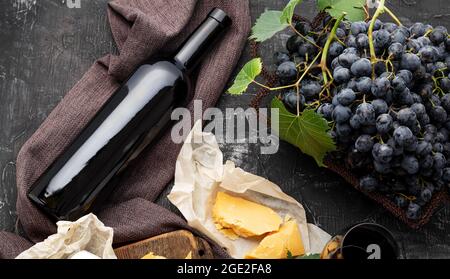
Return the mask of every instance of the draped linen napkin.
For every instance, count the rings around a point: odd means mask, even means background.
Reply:
[[[36,242],[40,242],[48,236],[56,232],[55,222],[42,213],[27,197],[27,192],[33,183],[76,136],[111,95],[142,61],[154,55],[173,53],[214,7],[222,8],[233,20],[232,26],[215,47],[207,55],[200,65],[196,74],[194,99],[203,101],[204,108],[214,106],[222,92],[241,54],[250,30],[250,18],[248,0],[115,0],[108,4],[108,15],[112,33],[119,50],[120,55],[108,55],[96,61],[83,77],[66,95],[31,138],[24,144],[17,158],[17,184],[18,190],[17,213],[25,233],[30,241],[10,233],[0,233],[0,258],[13,258]],[[159,234],[179,229],[189,229],[184,219],[153,203],[167,185],[173,179],[176,158],[181,147],[171,142],[170,131],[155,145],[145,151],[137,160],[130,165],[115,191],[98,214],[99,218],[105,225],[114,228],[114,245],[136,241]],[[213,244],[217,255],[226,257],[225,251]]]

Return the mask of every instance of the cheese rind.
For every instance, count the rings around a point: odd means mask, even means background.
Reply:
[[[267,207],[238,197],[234,197],[223,192],[218,192],[213,209],[213,218],[216,223],[216,227],[224,229],[230,229],[237,235],[243,237],[261,236],[267,233],[277,231],[280,227],[282,220],[278,214],[271,209]]]
[[[296,220],[290,220],[281,226],[280,231],[272,233],[265,237],[256,248],[246,255],[245,258],[250,259],[283,259],[287,258],[289,251],[292,256],[299,256],[305,254],[304,246],[303,245],[301,236]]]

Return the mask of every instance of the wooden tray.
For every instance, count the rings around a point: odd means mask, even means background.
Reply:
[[[188,254],[192,251],[192,259],[213,259],[213,253],[209,244],[204,240],[194,236],[190,231],[180,230],[157,236],[147,239],[115,249],[115,253],[119,259],[139,259],[151,252],[159,256],[163,256],[169,259],[185,259]]]

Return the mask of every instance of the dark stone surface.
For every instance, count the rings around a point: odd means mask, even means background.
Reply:
[[[85,72],[95,59],[115,50],[106,17],[106,0],[81,0],[81,9],[68,9],[63,1],[54,0],[1,0],[0,6],[0,230],[15,231],[16,216],[15,207],[16,194],[15,183],[15,159],[20,148],[26,140],[38,127],[64,95]],[[438,211],[429,224],[417,231],[411,230],[348,185],[340,178],[326,169],[319,169],[313,160],[303,155],[296,148],[281,142],[279,153],[272,155],[260,155],[258,144],[222,144],[225,158],[235,161],[237,165],[248,171],[265,177],[278,184],[285,191],[299,200],[305,207],[310,222],[317,224],[332,234],[356,222],[373,221],[387,226],[395,235],[400,245],[402,256],[408,258],[450,258],[450,206],[445,206]],[[389,5],[406,25],[417,20],[450,27],[450,7],[446,0],[415,1],[411,0],[389,1]],[[246,95],[238,97],[223,95],[218,105],[221,109],[237,107],[246,108],[257,90],[252,87]],[[255,20],[264,9],[280,9],[288,0],[251,0],[252,20]],[[287,35],[280,34],[262,46],[261,54],[266,63],[270,65],[273,49],[280,49]],[[305,0],[298,11],[301,15],[314,16],[314,0]],[[159,203],[175,211],[165,197],[170,188],[162,194]],[[241,58],[241,65],[249,60],[248,47]]]

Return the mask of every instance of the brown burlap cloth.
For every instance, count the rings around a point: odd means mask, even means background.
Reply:
[[[32,184],[64,149],[118,87],[121,82],[134,70],[139,63],[152,56],[175,51],[180,44],[201,22],[213,7],[222,8],[233,20],[233,25],[220,42],[202,62],[196,75],[195,99],[202,99],[204,108],[214,106],[225,86],[243,50],[250,28],[250,18],[248,0],[116,0],[109,3],[108,14],[112,33],[121,55],[107,55],[96,62],[65,97],[22,148],[17,159],[17,185],[18,191],[17,214],[29,241],[19,236],[9,233],[0,233],[0,258],[13,258],[36,242],[41,241],[56,231],[55,223],[33,205],[27,197],[27,192]],[[120,182],[116,190],[98,216],[106,225],[114,228],[114,241],[115,245],[139,240],[159,234],[179,229],[189,229],[185,221],[175,214],[153,203],[173,178],[176,158],[181,146],[172,143],[169,131],[155,146],[146,151],[134,162]],[[225,252],[213,244],[217,256],[227,257]]]

